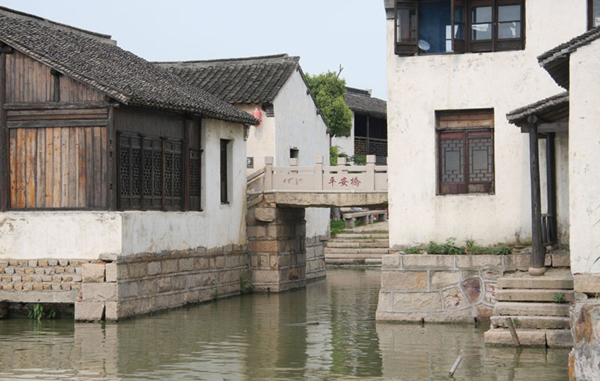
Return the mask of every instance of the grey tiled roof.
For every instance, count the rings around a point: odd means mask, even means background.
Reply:
[[[348,87],[345,96],[345,103],[353,112],[363,113],[386,118],[387,114],[386,101],[372,97],[369,91]]]
[[[286,54],[268,56],[200,61],[172,62],[157,62],[156,64],[165,68],[185,81],[208,92],[229,103],[235,104],[272,102],[288,79],[295,70],[299,70],[299,57],[291,57]]]
[[[570,54],[577,50],[577,49],[594,41],[600,38],[600,27],[596,27],[579,36],[576,37],[567,42],[560,45],[538,56],[538,60],[541,66],[544,67],[558,84],[567,89],[569,88],[569,60]]]
[[[550,97],[512,111],[507,114],[507,118],[509,122],[519,126],[526,124],[528,116],[535,115],[545,122],[554,122],[568,116],[569,110],[569,92],[564,92]]]
[[[11,16],[0,12],[0,41],[70,77],[74,78],[90,86],[127,105],[147,107],[178,112],[187,112],[239,123],[253,124],[257,122],[252,116],[222,101],[204,91],[188,85],[175,76],[139,57],[114,45],[103,42],[102,39],[88,37],[85,33],[74,32],[65,27],[55,27],[51,24],[26,17]]]

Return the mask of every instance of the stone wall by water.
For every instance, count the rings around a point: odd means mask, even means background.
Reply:
[[[392,254],[383,256],[380,294],[376,317],[377,321],[414,322],[472,322],[476,320],[489,320],[495,303],[496,280],[508,272],[525,271],[529,268],[532,257],[528,254],[498,256],[492,255],[419,255]]]
[[[312,280],[322,278],[326,276],[326,270],[324,250],[325,245],[325,241],[329,239],[329,236],[319,236],[321,237],[306,238],[306,280]]]
[[[209,249],[200,248],[191,250],[162,253],[142,254],[118,259],[114,262],[102,261],[83,265],[81,291],[80,296],[75,305],[75,319],[87,321],[105,320],[118,320],[122,318],[209,300],[239,294],[250,286],[248,270],[247,245],[229,245],[224,247]]]

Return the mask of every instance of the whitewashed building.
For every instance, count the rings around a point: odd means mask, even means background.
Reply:
[[[485,246],[500,243],[530,243],[532,238],[529,150],[528,137],[508,122],[506,114],[520,107],[560,93],[562,89],[539,67],[537,56],[570,38],[586,31],[592,18],[592,2],[585,0],[403,1],[384,0],[387,16],[388,121],[389,156],[390,232],[390,244],[397,247],[424,244],[430,241],[442,242],[453,236],[460,245],[469,239]],[[555,239],[567,245],[570,239],[569,178],[567,160],[569,140],[563,131],[556,134],[556,207],[551,206],[546,191],[542,192],[542,211],[550,226],[556,226]],[[542,163],[540,188],[546,190],[546,169]],[[546,145],[540,140],[540,155],[544,155]]]
[[[315,164],[315,156],[322,156],[328,164],[330,138],[327,125],[318,108],[310,91],[299,63],[300,57],[291,57],[285,54],[271,56],[180,62],[167,62],[157,63],[185,81],[207,91],[221,99],[261,118],[261,124],[250,127],[247,142],[247,175],[252,174],[265,166],[265,157],[269,156],[274,158],[273,166],[289,166],[293,158],[299,166],[311,166]],[[329,208],[306,208],[306,225],[307,251],[323,252],[324,241],[329,235]]]

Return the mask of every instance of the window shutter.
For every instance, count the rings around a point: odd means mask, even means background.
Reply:
[[[398,55],[414,55],[417,53],[418,19],[418,2],[405,0],[406,1],[396,1],[395,6],[395,53]]]

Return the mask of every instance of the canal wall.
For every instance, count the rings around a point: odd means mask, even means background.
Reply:
[[[392,254],[383,256],[382,261],[381,287],[376,317],[376,321],[463,323],[479,320],[487,320],[491,317],[496,300],[495,295],[497,279],[507,273],[519,271],[527,271],[531,263],[531,254],[501,255],[418,255]]]
[[[238,294],[250,287],[248,270],[247,245],[228,245],[223,247],[209,249],[201,248],[190,250],[160,253],[151,253],[117,258],[113,261],[107,260],[83,265],[81,291],[75,305],[75,319],[81,321],[114,320],[161,310]]]

